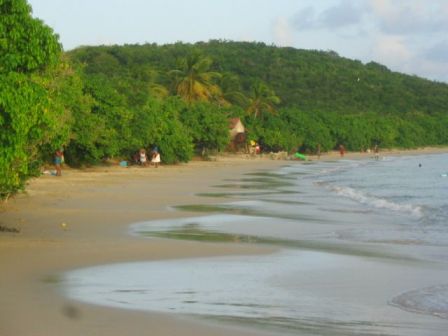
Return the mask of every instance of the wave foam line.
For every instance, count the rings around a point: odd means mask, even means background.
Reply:
[[[409,213],[419,218],[423,216],[422,207],[410,204],[400,204],[389,201],[388,200],[372,196],[369,196],[363,193],[352,188],[348,187],[333,186],[329,189],[340,195],[366,205],[381,209],[386,209],[394,211]]]

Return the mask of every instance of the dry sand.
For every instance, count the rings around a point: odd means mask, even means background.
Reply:
[[[202,324],[179,317],[93,306],[70,301],[60,293],[58,275],[70,269],[93,265],[126,261],[183,258],[231,254],[248,254],[269,252],[269,248],[234,244],[216,244],[139,238],[126,234],[130,223],[151,219],[187,216],[192,214],[170,210],[169,206],[194,203],[195,193],[210,191],[212,185],[221,183],[223,179],[232,178],[257,169],[274,169],[289,162],[277,160],[227,156],[211,162],[193,162],[183,165],[148,168],[133,167],[129,168],[113,167],[81,170],[64,169],[62,177],[44,176],[30,181],[26,192],[11,199],[0,207],[0,226],[20,230],[19,234],[0,232],[0,336],[119,335],[226,335],[261,335],[260,331],[254,332],[237,328]],[[424,150],[400,152],[394,151],[379,153],[385,155],[413,154],[447,152],[447,149],[424,149]],[[373,155],[350,153],[345,158],[361,158]],[[339,158],[337,153],[322,155],[321,160]],[[201,197],[198,204],[217,201]]]

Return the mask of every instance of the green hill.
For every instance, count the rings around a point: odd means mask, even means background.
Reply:
[[[427,114],[447,113],[448,103],[448,85],[413,76],[390,71],[386,66],[373,62],[365,64],[339,56],[334,52],[302,50],[291,48],[280,48],[259,43],[211,41],[207,43],[187,44],[180,43],[160,46],[153,44],[79,48],[69,53],[74,59],[87,64],[86,72],[90,74],[103,73],[111,78],[130,79],[146,82],[143,75],[148,68],[163,74],[175,68],[177,59],[196,51],[213,59],[213,69],[222,73],[228,73],[238,76],[243,92],[248,93],[252,84],[260,80],[268,84],[281,99],[280,107],[295,107],[306,110],[345,113],[358,113],[371,112],[383,114],[404,114],[417,112]],[[160,82],[167,85],[167,81],[162,78]]]
[[[203,132],[210,126],[202,124],[213,115],[220,114],[229,117],[241,117],[247,126],[249,138],[260,142],[264,150],[315,151],[318,145],[324,150],[330,150],[343,143],[349,150],[365,150],[376,145],[383,147],[412,147],[448,144],[448,85],[417,77],[391,71],[383,65],[373,62],[365,64],[359,61],[347,59],[331,51],[300,50],[292,48],[280,48],[259,43],[211,41],[192,44],[178,43],[167,45],[152,44],[115,46],[82,47],[67,53],[73,62],[83,64],[83,78],[90,93],[97,101],[110,102],[138,114],[149,101],[156,100],[165,104],[174,98],[181,96],[188,101],[187,105],[175,108],[180,115],[181,124],[188,125],[195,147],[223,148],[214,140],[205,140]],[[184,92],[180,92],[179,79],[185,79],[189,76],[193,76],[187,80],[200,86],[186,89],[187,82],[182,82]],[[193,113],[195,101],[210,104]],[[185,90],[198,90],[203,92],[186,92]],[[204,74],[208,79],[198,79]],[[190,119],[196,114],[194,124]],[[195,125],[195,130],[191,132],[191,125]],[[173,74],[185,76],[174,78]]]

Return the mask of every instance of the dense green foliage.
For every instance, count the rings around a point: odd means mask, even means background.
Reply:
[[[181,116],[182,123],[186,126],[196,148],[203,153],[209,150],[223,150],[229,143],[229,135],[228,126],[229,122],[227,116],[232,111],[212,104],[199,102],[185,108]]]
[[[31,17],[31,9],[25,0],[0,0],[0,72],[3,73],[11,71],[26,73],[46,68],[50,64],[55,64],[58,60],[59,54],[61,50],[57,37],[53,33],[52,29],[47,26],[41,21]]]
[[[42,22],[31,17],[31,10],[25,0],[0,0],[0,145],[0,198],[4,198],[22,187],[27,177],[35,173],[40,164],[42,147],[61,145],[59,138],[68,135],[67,129],[61,126],[65,110],[52,99],[52,92],[57,92],[58,88],[53,88],[54,83],[51,74],[57,70],[51,69],[58,66],[61,50],[57,38],[49,27],[45,26]]]
[[[25,0],[0,0],[0,199],[22,188],[27,178],[37,173],[43,161],[50,162],[55,149],[64,147],[66,160],[71,165],[95,164],[109,158],[130,159],[141,148],[149,149],[158,146],[164,163],[188,162],[195,153],[225,150],[229,144],[229,118],[240,117],[247,129],[247,141],[257,140],[265,151],[314,152],[319,145],[322,151],[334,149],[341,143],[349,150],[365,150],[377,144],[383,147],[412,147],[448,144],[448,85],[394,72],[375,62],[366,64],[341,57],[334,52],[280,48],[259,43],[212,41],[207,43],[159,45],[154,44],[115,46],[83,47],[63,54],[57,37],[49,27],[31,16],[31,9]]]
[[[160,46],[154,44],[79,48],[69,53],[73,58],[86,64],[86,73],[90,74],[100,72],[106,74],[109,78],[134,79],[133,89],[147,91],[148,80],[142,75],[150,69],[163,75],[157,79],[159,83],[168,87],[170,83],[167,73],[178,68],[179,59],[186,57],[193,53],[199,53],[214,61],[210,69],[223,75],[230,74],[237,76],[243,93],[248,96],[255,83],[264,82],[274,91],[281,101],[280,107],[292,106],[305,110],[345,113],[373,112],[378,113],[406,113],[416,111],[431,114],[444,111],[448,102],[446,85],[413,76],[392,72],[382,65],[372,62],[365,65],[360,62],[340,57],[334,52],[299,50],[291,48],[278,48],[260,43],[228,42],[212,41],[208,43],[186,44],[179,43]]]
[[[364,150],[377,144],[383,147],[411,147],[448,144],[448,138],[444,131],[447,127],[448,85],[390,71],[384,66],[374,62],[366,64],[338,56],[335,52],[314,51],[270,46],[260,43],[211,41],[207,43],[187,44],[180,43],[159,46],[154,44],[79,48],[68,53],[74,62],[84,63],[84,71],[87,82],[99,74],[104,75],[112,86],[126,98],[130,108],[139,109],[149,97],[161,97],[160,92],[165,95],[179,95],[187,101],[205,100],[218,107],[227,106],[235,107],[223,113],[226,117],[241,116],[248,129],[249,138],[260,142],[265,150],[299,150],[313,152],[320,143],[322,150],[330,150],[342,143],[350,150]],[[197,111],[189,105],[182,113],[184,124],[186,115],[193,118]],[[200,128],[194,128],[192,136],[197,146],[203,146],[199,140]],[[186,79],[183,90],[179,90],[179,78]],[[217,110],[210,105],[208,119]],[[193,91],[193,83],[197,83],[197,91]],[[209,140],[210,145],[223,148]],[[173,80],[173,73],[181,76]]]

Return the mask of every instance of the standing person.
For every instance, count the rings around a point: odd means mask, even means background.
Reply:
[[[321,145],[319,144],[317,144],[317,148],[316,152],[318,159],[320,159],[321,153]]]
[[[154,163],[155,168],[158,168],[159,163],[161,162],[160,154],[157,150],[157,152],[153,152],[152,158],[151,162],[152,162],[153,165]]]
[[[374,150],[374,154],[375,160],[379,160],[379,149],[378,145],[375,145]]]
[[[140,155],[140,163],[142,166],[146,166],[147,164],[147,158],[145,149],[141,148],[139,153]]]
[[[56,172],[56,176],[62,176],[61,165],[62,165],[64,156],[63,155],[63,150],[61,149],[59,149],[55,151],[54,161]]]
[[[340,156],[343,157],[344,157],[345,151],[345,147],[341,144],[340,143],[339,148]]]

